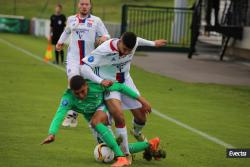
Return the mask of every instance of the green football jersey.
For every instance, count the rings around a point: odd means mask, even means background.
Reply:
[[[104,93],[107,93],[111,91],[118,91],[134,99],[136,99],[139,95],[131,89],[125,85],[115,82],[112,86],[108,87],[103,87],[102,85],[95,83],[91,81],[87,81],[88,87],[88,92],[86,98],[82,100],[77,98],[70,89],[66,90],[61,99],[61,101],[56,113],[51,123],[49,130],[49,134],[56,134],[66,114],[69,110],[72,110],[77,112],[83,114],[84,118],[89,122],[91,119],[93,115],[100,106],[104,104]],[[107,112],[107,109],[104,109],[104,112]]]

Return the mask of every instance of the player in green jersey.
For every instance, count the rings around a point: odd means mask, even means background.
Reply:
[[[136,93],[126,86],[122,84],[117,83],[113,83],[111,87],[104,87],[101,85],[88,81],[87,82],[80,76],[78,75],[73,77],[70,81],[70,89],[66,90],[64,94],[61,99],[60,105],[52,121],[49,129],[49,133],[48,137],[44,140],[42,144],[47,144],[52,142],[55,140],[55,136],[65,115],[66,115],[67,111],[72,109],[77,112],[83,114],[84,118],[90,123],[91,127],[95,129],[101,137],[104,142],[114,151],[117,161],[112,165],[113,167],[120,166],[124,166],[129,165],[129,161],[126,159],[124,154],[121,150],[112,134],[107,127],[108,122],[109,118],[108,117],[109,115],[107,110],[103,103],[104,92],[107,93],[111,91],[118,91],[130,97],[139,101],[142,105],[145,111],[150,111],[151,108],[147,101]],[[150,147],[153,151],[157,150],[159,144],[159,140],[158,138],[148,142]]]

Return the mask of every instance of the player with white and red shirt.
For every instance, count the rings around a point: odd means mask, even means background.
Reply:
[[[92,52],[83,59],[84,64],[81,68],[81,74],[85,79],[89,79],[97,83],[99,83],[105,86],[108,86],[112,84],[112,82],[117,81],[126,85],[131,88],[139,94],[139,92],[136,87],[129,73],[132,59],[135,52],[138,46],[152,46],[159,47],[165,45],[167,41],[163,40],[149,41],[136,36],[133,32],[127,32],[122,35],[121,39],[111,39],[106,41],[98,47]],[[124,152],[129,155],[127,136],[127,132],[125,124],[124,115],[121,109],[130,109],[133,114],[134,118],[133,122],[134,126],[132,132],[138,141],[146,140],[144,136],[141,131],[145,124],[146,120],[146,113],[149,113],[150,111],[144,108],[136,101],[126,96],[124,96],[118,92],[110,92],[105,98],[109,111],[112,115],[114,119],[116,128],[116,135],[123,137],[123,142]]]

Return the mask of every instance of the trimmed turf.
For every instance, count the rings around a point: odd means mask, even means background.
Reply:
[[[40,144],[47,135],[47,131],[52,118],[59,102],[60,97],[67,86],[66,75],[65,73],[43,62],[39,62],[23,53],[0,42],[0,90],[1,94],[0,99],[1,110],[0,125],[0,166],[17,166],[22,167],[33,166],[61,166],[59,167],[68,166],[80,167],[87,166],[109,166],[95,162],[93,155],[93,151],[95,143],[85,121],[80,116],[78,128],[73,129],[61,128],[56,138],[56,142],[42,147]],[[169,78],[146,72],[133,66],[132,69],[132,76],[138,88],[141,92],[151,103],[153,107],[162,113],[168,115],[193,127],[220,139],[238,148],[250,148],[250,123],[250,87],[244,86],[228,86],[213,84],[192,84],[179,81]],[[159,136],[168,153],[167,159],[160,161],[155,161],[147,162],[143,160],[141,154],[137,155],[132,166],[156,166],[187,167],[202,166],[206,167],[225,166],[250,166],[250,159],[229,159],[225,158],[225,148],[206,139],[177,125],[167,121],[153,114],[148,117],[148,123],[143,132],[149,137]],[[17,46],[27,50],[42,57],[45,51],[46,45],[46,41],[42,39],[30,36],[7,34],[0,33],[0,38],[8,41]],[[131,115],[126,111],[127,123],[129,128],[131,125]],[[130,135],[130,142],[135,141]]]

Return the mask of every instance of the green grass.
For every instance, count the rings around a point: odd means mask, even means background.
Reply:
[[[0,0],[0,14],[17,15],[21,15],[26,17],[27,18],[38,17],[49,18],[52,13],[54,12],[54,8],[55,6],[58,2],[62,4],[64,9],[64,13],[68,16],[73,14],[74,12],[74,0],[50,0],[46,8],[46,4],[47,0],[40,1],[28,0],[20,0],[16,1],[16,8],[14,4],[15,1]],[[155,0],[152,5],[152,0],[92,0],[93,4],[93,14],[94,14],[100,17],[105,21],[107,21],[120,22],[121,16],[121,8],[122,4],[148,5],[155,6],[163,6],[172,7],[174,1],[172,0]],[[188,0],[189,8],[194,1],[195,0]]]
[[[23,53],[4,44],[0,41],[1,58],[0,59],[0,102],[1,108],[0,127],[0,166],[9,167],[39,167],[49,166],[53,167],[57,166],[64,167],[72,166],[76,167],[91,166],[110,166],[97,163],[93,158],[93,151],[95,143],[85,121],[80,116],[78,128],[70,129],[61,128],[56,138],[55,143],[44,146],[40,145],[41,141],[46,137],[50,122],[55,112],[61,96],[67,85],[66,74],[53,67],[32,58]],[[213,84],[192,84],[179,81],[169,78],[146,72],[133,66],[132,69],[132,76],[138,88],[141,92],[151,103],[153,107],[159,111],[202,131],[233,145],[238,148],[250,148],[250,123],[250,86],[228,86]],[[163,167],[167,166],[176,167],[199,167],[232,166],[237,167],[250,165],[250,159],[229,159],[225,158],[225,148],[179,126],[163,119],[153,114],[148,117],[148,123],[144,130],[145,135],[149,138],[159,136],[168,153],[168,158],[161,161],[155,161],[147,162],[143,160],[141,154],[137,155],[132,166],[154,166]],[[46,41],[42,39],[30,36],[7,34],[0,33],[0,39],[6,40],[39,56],[43,56],[46,45]],[[127,127],[131,127],[131,114],[126,112]],[[130,142],[135,140],[130,136]]]

